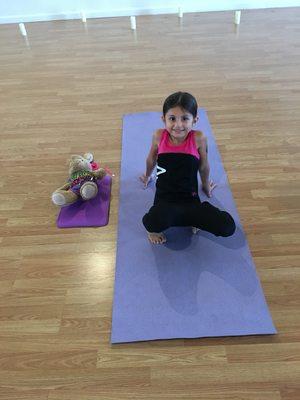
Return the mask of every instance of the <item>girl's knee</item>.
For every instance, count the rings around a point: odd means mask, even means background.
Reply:
[[[224,211],[223,210],[224,215],[224,219],[223,222],[220,227],[220,231],[218,236],[227,237],[232,236],[234,233],[236,229],[236,225],[233,218],[232,218],[230,214]]]
[[[148,213],[144,215],[142,219],[142,222],[145,228],[148,232],[155,232],[155,231],[151,229],[153,228],[152,225],[154,224],[151,224],[151,218],[149,218],[149,213]]]
[[[166,229],[167,227],[167,225],[163,220],[152,213],[148,212],[150,213],[145,214],[143,218],[142,217],[142,222],[146,230],[151,233],[158,233]]]
[[[202,210],[205,210],[204,214],[206,217],[206,229],[205,229],[217,236],[228,237],[234,234],[236,227],[234,220],[231,215],[227,212],[219,209],[208,202],[204,202],[201,204]]]

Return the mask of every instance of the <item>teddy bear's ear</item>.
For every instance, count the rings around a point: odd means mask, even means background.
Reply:
[[[69,167],[72,168],[78,161],[81,157],[77,155],[72,155],[69,162]]]
[[[94,158],[92,153],[86,153],[82,156],[91,163],[92,163]]]

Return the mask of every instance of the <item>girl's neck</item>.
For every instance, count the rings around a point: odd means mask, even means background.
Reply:
[[[185,137],[180,139],[172,137],[172,135],[167,131],[168,132],[168,136],[171,143],[175,145],[180,145],[184,143],[184,142],[187,138],[190,132],[188,132],[188,133]]]

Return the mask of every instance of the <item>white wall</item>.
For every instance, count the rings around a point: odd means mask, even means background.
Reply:
[[[107,17],[152,14],[177,13],[179,5],[185,12],[192,12],[245,9],[257,8],[292,7],[300,6],[300,0],[213,0],[139,0],[60,0],[0,0],[0,23],[8,23],[40,21],[59,19],[70,19],[79,18],[81,9],[85,12],[87,17]]]

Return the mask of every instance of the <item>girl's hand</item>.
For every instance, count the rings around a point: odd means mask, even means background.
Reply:
[[[203,185],[202,189],[205,194],[209,197],[213,196],[212,195],[212,193],[213,189],[218,185],[213,182],[214,181],[209,181],[209,184],[207,185]]]
[[[151,180],[151,176],[147,177],[144,173],[143,175],[138,178],[142,181],[143,185],[144,183],[144,188],[146,189]]]

